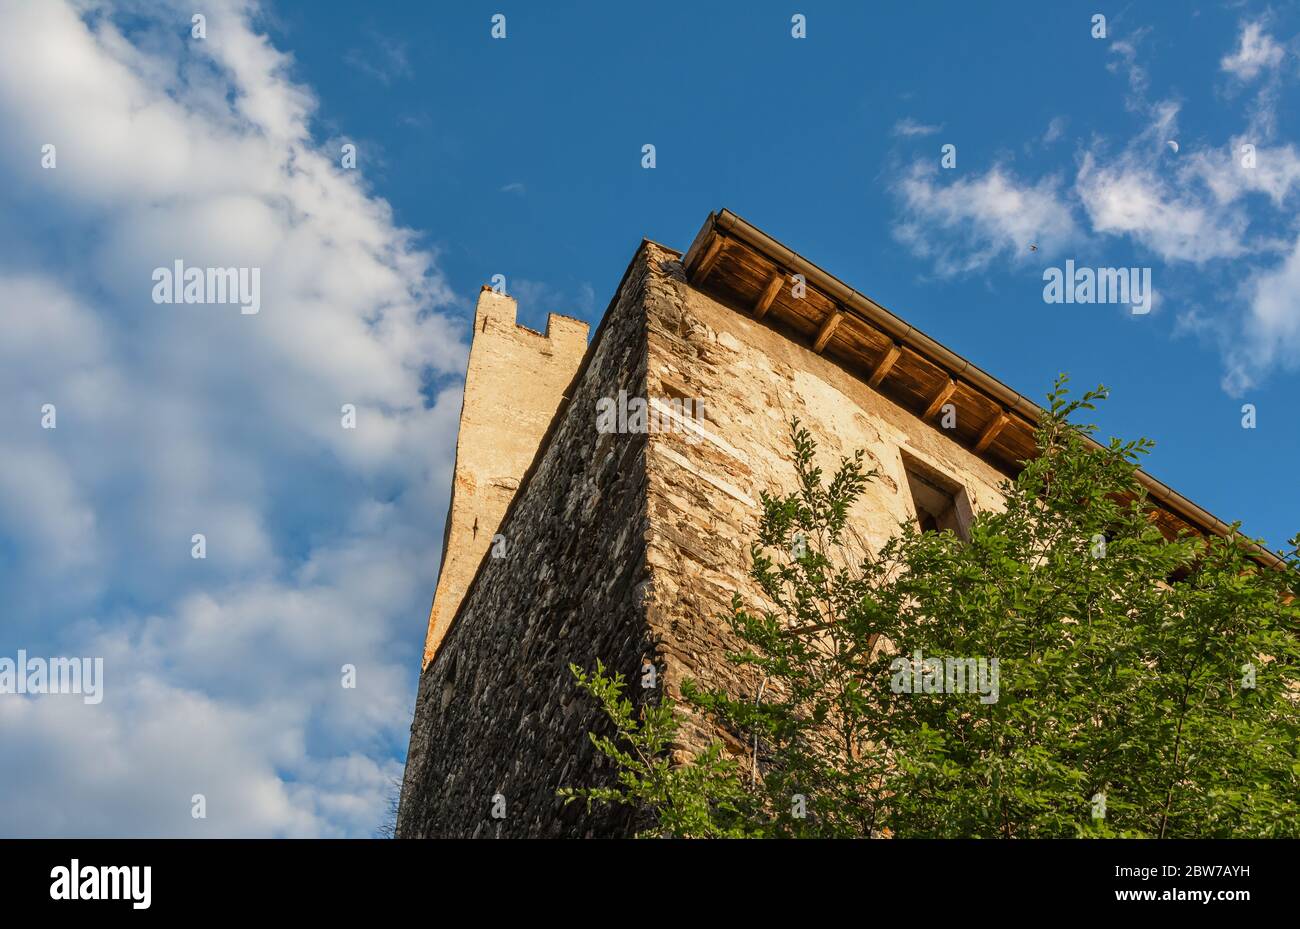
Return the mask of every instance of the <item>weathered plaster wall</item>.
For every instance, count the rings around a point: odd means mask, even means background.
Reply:
[[[545,335],[515,324],[517,308],[514,298],[485,289],[479,295],[464,391],[451,496],[440,571],[429,618],[424,657],[426,665],[437,648],[499,526],[502,517],[586,351],[588,324],[551,313]]]
[[[579,802],[564,808],[555,793],[560,786],[592,784],[609,774],[598,767],[587,733],[601,724],[595,705],[575,687],[569,664],[591,669],[598,658],[619,669],[637,669],[651,649],[641,601],[646,580],[644,435],[599,435],[595,427],[596,400],[625,392],[644,395],[646,332],[641,297],[653,257],[643,249],[633,261],[615,306],[609,310],[569,404],[500,529],[506,540],[506,557],[488,559],[420,682],[398,824],[401,837],[620,835],[632,828],[625,810],[599,810],[588,816]],[[526,391],[529,383],[514,376],[497,390]],[[492,818],[492,797],[504,797],[506,817]],[[635,680],[631,696],[643,697]]]
[[[899,450],[903,449],[964,485],[974,510],[1001,506],[1000,484],[1006,477],[959,444],[869,388],[863,381],[800,343],[690,287],[678,272],[652,283],[648,308],[649,396],[702,398],[705,414],[699,429],[677,429],[650,435],[648,456],[650,537],[647,556],[654,572],[649,623],[663,641],[669,693],[676,693],[684,676],[737,693],[752,693],[755,685],[721,657],[736,646],[722,620],[735,590],[757,605],[757,587],[748,579],[750,543],[757,530],[760,490],[784,494],[795,488],[788,422],[796,415],[819,443],[819,463],[829,477],[841,458],[863,448],[866,468],[879,470],[852,512],[851,525],[874,551],[915,516]],[[695,742],[706,733],[697,731],[686,741]]]

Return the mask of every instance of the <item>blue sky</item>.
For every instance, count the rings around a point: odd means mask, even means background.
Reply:
[[[205,2],[206,38],[191,36],[191,5],[167,1],[0,3],[0,326],[0,586],[0,653],[103,655],[105,702],[0,695],[0,834],[370,835],[401,766],[441,535],[472,302],[480,284],[501,272],[531,326],[557,311],[596,322],[642,236],[684,249],[712,208],[730,208],[1017,389],[1040,399],[1058,370],[1113,391],[1097,418],[1105,433],[1156,439],[1150,471],[1211,511],[1279,547],[1299,529],[1297,386],[1300,351],[1300,109],[1300,15],[1293,4],[664,4],[651,8],[603,4]],[[174,261],[263,268],[263,312],[152,303],[150,271]],[[1119,306],[1045,304],[1042,271],[1070,260],[1081,266],[1150,267],[1157,300],[1147,316]],[[340,404],[358,406],[358,429],[340,429]],[[357,145],[357,170],[339,167],[342,144]],[[57,429],[38,427],[44,403],[58,407]],[[208,558],[190,557],[194,532],[208,537]],[[807,15],[807,39],[790,37],[794,12]],[[340,687],[342,664],[357,666],[357,688]],[[940,168],[940,147],[956,145],[956,168]],[[193,794],[206,795],[208,818],[191,817]],[[1258,428],[1241,428],[1244,403],[1256,406]],[[506,39],[489,37],[496,12],[506,15]],[[656,145],[656,168],[640,167],[645,143]],[[41,168],[44,144],[57,146],[57,166]],[[1106,37],[1092,37],[1094,13],[1106,14]]]
[[[1072,190],[1082,159],[1091,152],[1101,165],[1119,164],[1131,147],[1152,155],[1154,177],[1196,193],[1173,178],[1190,158],[1223,153],[1249,128],[1261,93],[1276,82],[1275,134],[1254,144],[1283,146],[1274,163],[1294,158],[1297,63],[1291,41],[1300,24],[1295,7],[1195,4],[1180,8],[1126,4],[1107,9],[1107,39],[1091,37],[1095,4],[945,4],[939,17],[922,6],[901,3],[796,5],[808,18],[808,40],[791,39],[789,3],[663,5],[651,15],[620,13],[593,2],[507,10],[507,39],[493,41],[486,24],[501,5],[466,3],[435,14],[384,3],[360,16],[347,4],[328,14],[281,6],[271,31],[297,56],[304,79],[322,95],[322,123],[360,145],[366,174],[403,224],[429,235],[453,289],[464,296],[499,271],[515,282],[522,319],[540,326],[548,310],[598,318],[641,236],[684,249],[710,209],[729,207],[1029,396],[1041,398],[1057,371],[1068,371],[1079,385],[1108,384],[1114,395],[1099,422],[1113,433],[1157,439],[1151,470],[1209,509],[1280,546],[1300,528],[1300,495],[1290,490],[1300,441],[1293,353],[1257,372],[1251,388],[1224,391],[1225,359],[1239,337],[1249,271],[1276,267],[1296,233],[1291,200],[1278,210],[1257,192],[1234,204],[1252,227],[1235,254],[1201,261],[1175,260],[1179,246],[1094,231]],[[910,212],[897,187],[916,164],[938,165],[941,144],[959,149],[953,180],[974,183],[998,171],[1013,190],[1048,182],[1083,234],[1070,237],[1055,222],[1025,223],[1040,252],[1003,246],[969,273],[945,273],[894,235]],[[1044,305],[1041,272],[1067,258],[1087,266],[1150,266],[1163,304],[1144,319],[1113,307]],[[1239,49],[1245,24],[1258,24],[1285,57],[1249,80],[1218,65]],[[969,222],[920,216],[924,237],[937,251],[951,244],[961,261]],[[1240,406],[1255,403],[1260,427],[1242,431]],[[656,170],[640,168],[640,146],[657,145]],[[1170,103],[1178,108],[1168,132],[1150,135]]]

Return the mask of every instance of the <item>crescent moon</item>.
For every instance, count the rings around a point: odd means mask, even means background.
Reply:
[[[1179,144],[1175,141],[1171,140],[1166,143],[1172,150],[1173,152],[1177,153],[1179,150]]]

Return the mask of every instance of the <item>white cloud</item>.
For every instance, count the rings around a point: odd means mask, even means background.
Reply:
[[[0,834],[367,835],[380,821],[406,734],[459,409],[459,390],[430,388],[463,369],[465,329],[445,312],[454,300],[431,255],[393,221],[391,209],[313,140],[313,95],[288,77],[289,59],[253,29],[256,7],[240,0],[211,0],[206,41],[188,38],[189,8],[162,0],[131,4],[140,18],[125,35],[99,4],[0,0],[0,166],[9,181],[0,196],[0,384],[7,401],[0,409],[0,537],[14,544],[0,563],[8,610],[0,651],[105,656],[105,701],[0,698],[0,791],[23,802],[0,805]],[[260,267],[262,312],[244,317],[235,306],[153,304],[151,271],[178,259],[191,266]],[[208,795],[208,821],[190,819],[190,795]],[[41,404],[57,405],[58,429],[40,429]],[[340,428],[341,404],[358,406],[358,429]],[[190,558],[190,536],[207,535],[208,559]],[[358,689],[339,686],[343,663],[358,667]],[[58,168],[41,170],[40,150],[56,144]]]
[[[1281,263],[1255,276],[1247,285],[1248,309],[1239,332],[1225,340],[1228,368],[1223,380],[1224,389],[1237,396],[1257,383],[1261,374],[1276,366],[1293,371],[1300,369],[1300,237]]]
[[[1237,256],[1244,252],[1245,218],[1215,209],[1214,204],[1172,183],[1154,167],[1148,159],[1129,154],[1109,163],[1104,163],[1090,151],[1084,157],[1076,179],[1076,188],[1094,231],[1110,235],[1130,236],[1166,260],[1200,264],[1213,259]]]
[[[1221,149],[1206,149],[1190,154],[1186,160],[1181,179],[1186,183],[1201,183],[1209,190],[1218,204],[1225,205],[1235,203],[1250,193],[1259,193],[1267,197],[1273,207],[1280,209],[1300,186],[1300,153],[1293,145],[1265,146],[1249,143],[1247,137],[1240,136]],[[1245,144],[1251,144],[1254,149],[1253,163],[1247,167]]]
[[[1139,47],[1149,33],[1150,28],[1140,28],[1126,38],[1118,38],[1110,41],[1109,53],[1113,56],[1106,66],[1112,73],[1124,75],[1130,91],[1124,103],[1128,109],[1137,112],[1148,108],[1146,97],[1149,87],[1149,75],[1141,60]]]
[[[1141,123],[1133,135],[1117,149],[1098,137],[1080,157],[1072,185],[1065,189],[1053,177],[1015,178],[1002,166],[944,183],[946,172],[914,164],[895,185],[900,215],[894,235],[943,275],[989,269],[997,259],[1018,265],[1031,241],[1047,256],[1073,240],[1095,246],[1106,240],[1137,246],[1162,263],[1193,266],[1213,289],[1212,310],[1189,308],[1177,315],[1175,334],[1190,334],[1217,345],[1225,359],[1224,389],[1238,394],[1276,369],[1294,369],[1300,356],[1300,301],[1300,239],[1296,238],[1294,217],[1300,182],[1300,148],[1275,139],[1288,51],[1257,22],[1243,23],[1236,47],[1220,63],[1233,80],[1232,93],[1248,81],[1259,80],[1241,116],[1242,129],[1225,143],[1207,147],[1194,138],[1182,138],[1175,153],[1168,144],[1179,136],[1180,104],[1174,99],[1150,99],[1151,81],[1144,53],[1150,30],[1144,27],[1112,42],[1107,69],[1126,78],[1125,106]],[[1041,142],[1046,145],[1064,135],[1064,117],[1053,118]],[[1181,273],[1164,280],[1192,281]],[[1191,294],[1174,294],[1175,302]]]
[[[912,137],[933,135],[942,130],[942,125],[923,124],[909,116],[896,122],[892,130],[894,135],[904,137]]]
[[[1050,176],[1033,183],[1023,183],[999,165],[982,174],[958,176],[945,184],[940,175],[951,174],[934,167],[917,163],[895,187],[906,219],[896,223],[893,234],[917,255],[933,260],[937,271],[946,276],[984,269],[1000,256],[1014,261],[1028,259],[1031,245],[1037,245],[1043,256],[1055,253],[1075,239],[1079,232],[1056,178]]]
[[[1285,56],[1284,48],[1264,31],[1262,22],[1251,22],[1243,24],[1237,49],[1220,60],[1221,69],[1244,81],[1252,80],[1263,72],[1277,68]]]
[[[1057,116],[1050,121],[1042,139],[1043,144],[1049,145],[1057,141],[1063,137],[1068,121],[1065,117]]]
[[[413,76],[414,70],[410,62],[406,44],[398,39],[371,31],[368,37],[367,48],[358,47],[350,49],[344,55],[344,63],[373,78],[385,86],[389,86],[395,81]]]

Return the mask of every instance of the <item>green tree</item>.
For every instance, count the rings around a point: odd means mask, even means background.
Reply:
[[[796,489],[784,497],[765,494],[750,572],[769,608],[752,612],[736,594],[727,621],[741,646],[729,657],[762,681],[757,696],[683,686],[684,707],[666,699],[646,707],[638,724],[617,676],[574,669],[580,687],[598,699],[615,724],[616,739],[592,737],[619,772],[616,786],[568,792],[572,799],[635,805],[657,824],[651,833],[683,836],[1204,837],[1300,835],[1300,606],[1300,558],[1293,549],[1279,569],[1261,566],[1254,545],[1240,536],[1165,538],[1136,473],[1150,441],[1089,443],[1094,426],[1072,421],[1106,395],[1102,388],[1071,401],[1062,376],[1036,432],[1038,453],[1004,489],[1005,507],[975,515],[967,539],[906,525],[876,553],[855,538],[848,512],[874,475],[864,471],[861,453],[842,460],[828,482],[815,464],[816,446],[807,430],[792,422]],[[686,765],[669,761],[683,712],[701,714],[755,752],[751,758],[729,757],[718,740]]]

